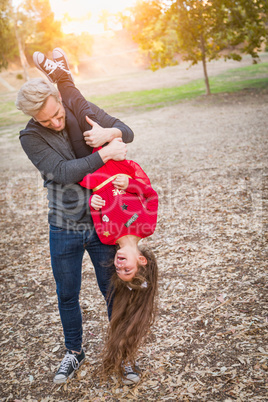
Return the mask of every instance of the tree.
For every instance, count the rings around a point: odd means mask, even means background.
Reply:
[[[129,13],[121,14],[121,21],[124,27],[132,33],[133,38],[144,52],[149,56],[153,70],[178,63],[176,58],[178,54],[186,61],[190,61],[192,65],[202,62],[206,86],[206,93],[210,95],[210,89],[207,71],[207,62],[221,57],[241,60],[241,53],[250,54],[255,62],[258,58],[258,52],[267,35],[267,22],[268,0],[167,0],[163,1],[157,0],[139,0],[134,7],[128,9]]]
[[[110,14],[107,10],[103,9],[99,15],[98,22],[99,23],[103,24],[104,31],[107,31],[109,28],[109,19],[111,16],[111,12]]]
[[[60,22],[54,19],[54,13],[52,12],[49,0],[23,0],[16,10],[16,17],[17,25],[26,55],[31,57],[32,53],[37,50],[39,50],[45,53],[51,50],[56,45],[58,41],[63,35]]]
[[[93,38],[90,34],[86,32],[82,32],[80,35],[68,34],[64,36],[60,43],[62,47],[67,49],[68,58],[73,67],[75,74],[78,74],[78,67],[81,56],[91,55],[92,51],[93,42]]]
[[[8,62],[19,55],[24,74],[25,81],[28,79],[28,66],[27,55],[30,59],[34,51],[39,50],[46,52],[57,45],[58,41],[62,36],[61,26],[60,22],[54,20],[54,15],[51,10],[49,0],[25,0],[18,4],[13,5],[11,0],[1,0],[1,11],[0,33],[1,37],[0,46],[0,67],[7,68]]]
[[[264,41],[267,41],[268,29],[268,0],[238,0],[240,1],[225,0],[225,6],[228,11],[228,21],[226,21],[227,32],[231,33],[231,45],[234,46],[240,45],[242,53],[250,54],[252,56],[254,64],[258,59],[258,51],[260,51],[261,46]]]
[[[9,0],[0,0],[0,72],[3,68],[7,68],[8,64],[9,57],[14,56],[14,50],[16,43],[13,28],[11,24],[10,13],[10,5]]]

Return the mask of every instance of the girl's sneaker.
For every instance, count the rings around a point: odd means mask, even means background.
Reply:
[[[59,67],[65,71],[68,71],[70,75],[73,82],[74,82],[73,76],[72,76],[69,65],[68,61],[67,56],[64,51],[60,48],[54,48],[52,52],[52,56],[54,61],[57,65]]]
[[[70,71],[59,67],[55,62],[49,59],[41,52],[36,51],[33,55],[33,60],[37,68],[44,73],[47,77],[52,83],[56,83],[65,76],[65,77],[69,78],[73,81]]]
[[[128,385],[137,384],[140,380],[141,379],[140,375],[140,371],[139,367],[135,364],[134,369],[129,363],[128,365],[124,365],[124,376],[122,379],[123,384]]]
[[[33,60],[35,65],[39,70],[43,72],[52,83],[56,82],[55,75],[55,71],[58,67],[56,63],[53,61],[47,58],[42,52],[36,51],[33,55]]]

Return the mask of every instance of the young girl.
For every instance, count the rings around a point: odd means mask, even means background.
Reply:
[[[80,183],[84,187],[92,189],[93,193],[89,201],[95,229],[101,241],[106,244],[118,244],[119,248],[116,253],[114,261],[117,275],[113,277],[114,294],[112,316],[103,355],[103,368],[105,374],[116,371],[123,375],[124,371],[121,363],[128,362],[128,367],[134,366],[137,349],[152,323],[154,314],[154,300],[157,288],[157,282],[158,270],[156,260],[153,254],[150,250],[138,246],[140,239],[151,235],[154,231],[156,226],[158,201],[157,194],[152,188],[148,177],[137,163],[128,160],[120,161],[109,160],[105,165],[92,174],[87,175]],[[125,376],[124,383],[131,384],[133,379],[138,378],[131,368]]]
[[[112,314],[103,356],[103,363],[104,375],[115,371],[125,378],[124,383],[129,384],[139,381],[139,376],[130,367],[135,365],[135,358],[139,347],[154,319],[155,303],[155,297],[157,290],[158,269],[156,260],[151,250],[137,246],[140,239],[151,235],[156,228],[158,200],[157,193],[152,189],[149,178],[137,163],[129,160],[119,161],[110,160],[92,174],[88,174],[79,184],[94,191],[89,201],[94,226],[101,241],[106,244],[117,244],[118,248],[114,260],[116,271],[112,281],[110,299],[113,305]],[[51,81],[56,82],[64,103],[73,113],[81,118],[74,120],[85,122],[78,128],[72,126],[72,122],[67,122],[71,142],[77,157],[84,157],[93,151],[86,143],[81,133],[99,125],[90,103],[88,103],[75,86],[71,77],[67,60],[63,51],[58,48],[53,50],[54,65],[43,55],[44,64],[52,66],[50,73],[37,63],[37,67],[46,74]],[[101,147],[92,149],[96,153]],[[125,134],[122,130],[123,141]]]

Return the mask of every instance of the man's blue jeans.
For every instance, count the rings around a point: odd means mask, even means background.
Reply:
[[[106,245],[101,243],[94,229],[82,231],[76,231],[66,230],[58,227],[50,226],[50,246],[51,260],[53,272],[56,283],[59,310],[65,338],[66,349],[80,352],[82,344],[82,316],[79,301],[79,296],[81,285],[82,261],[85,250],[89,253],[91,259],[94,266],[98,284],[103,295],[106,299],[109,288],[111,275],[115,272],[113,263],[115,252],[115,246]],[[111,317],[111,304],[108,305],[108,316]]]

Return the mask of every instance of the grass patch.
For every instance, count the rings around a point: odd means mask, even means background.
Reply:
[[[224,73],[214,77],[210,78],[211,93],[230,92],[234,92],[239,91],[250,88],[263,89],[268,87],[268,63],[261,63],[263,64],[258,64],[244,67],[236,69],[229,70]]]
[[[181,87],[154,89],[143,91],[122,92],[115,94],[104,96],[95,96],[90,98],[91,102],[95,103],[106,109],[114,109],[119,110],[131,108],[141,108],[151,106],[159,107],[185,99],[193,98],[200,95],[204,92],[203,83],[202,82],[194,82],[184,85]]]
[[[122,92],[105,96],[98,96],[90,97],[90,100],[105,109],[119,110],[132,109],[143,109],[163,107],[169,104],[177,102],[184,99],[191,99],[203,94],[205,90],[203,80],[198,80],[179,87],[166,88],[140,91]]]
[[[230,82],[217,82],[216,80],[215,84],[212,79],[211,82],[212,86],[211,84],[212,93],[232,92],[236,92],[241,91],[247,89],[263,89],[268,88],[268,78],[252,78],[254,79],[249,79],[245,80]]]
[[[8,127],[15,124],[17,125],[21,125],[21,128],[24,128],[26,123],[29,121],[30,117],[23,114],[22,113],[21,111],[17,110],[15,106],[13,106],[13,109],[9,109],[9,110],[5,112],[1,111],[5,108],[4,107],[2,108],[3,103],[0,103],[0,128],[3,127]]]
[[[17,109],[15,105],[15,101],[4,101],[0,100],[0,127],[7,127],[16,124],[21,124],[22,129],[25,125],[25,124],[29,119],[29,117],[24,115],[22,112]]]
[[[268,63],[261,63],[259,64],[254,64],[247,66],[242,67],[235,69],[231,69],[220,75],[219,76],[225,77],[229,77],[233,78],[236,76],[241,78],[247,78],[254,77],[262,75],[267,78],[268,72]]]
[[[121,111],[131,109],[143,109],[147,110],[166,106],[180,101],[184,99],[190,99],[195,98],[201,95],[205,95],[206,91],[205,84],[203,79],[198,79],[186,84],[176,87],[141,91],[125,92],[104,96],[99,96],[91,97],[90,100],[95,103],[108,110]],[[268,88],[268,63],[258,64],[230,70],[224,73],[209,79],[212,93],[231,92],[235,92],[250,88],[263,89]]]
[[[110,113],[119,112],[140,110],[144,111],[158,108],[174,104],[183,100],[187,100],[195,98],[206,93],[205,84],[203,79],[198,79],[177,87],[139,91],[125,92],[104,96],[100,96],[90,97],[90,100],[106,110]],[[215,94],[224,92],[228,93],[241,91],[245,89],[264,89],[268,88],[268,63],[263,63],[229,70],[217,76],[209,78],[210,82],[211,92]],[[7,127],[14,124],[24,124],[30,119],[15,108],[14,101],[0,101],[0,127]]]
[[[1,115],[5,113],[12,112],[14,111],[14,108],[16,110],[15,106],[14,101],[6,101],[4,102],[0,102],[0,113]]]

